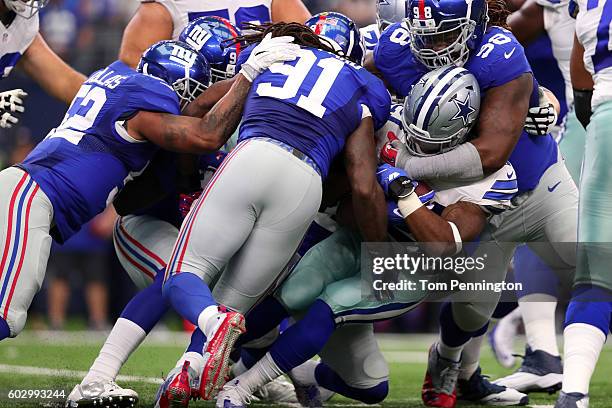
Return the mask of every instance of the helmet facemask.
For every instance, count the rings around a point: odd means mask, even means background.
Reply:
[[[420,20],[416,19],[407,21],[410,35],[410,45],[414,56],[424,65],[430,69],[438,68],[450,65],[463,66],[469,57],[470,50],[468,44],[474,32],[476,25],[472,20],[466,17],[457,19],[447,20],[440,22],[438,26],[428,26],[429,23],[435,20]]]
[[[204,84],[190,77],[187,70],[185,77],[174,82],[172,85],[173,90],[177,93],[180,101],[180,105],[181,111],[190,103],[194,100],[203,92],[208,88],[208,84]]]
[[[47,4],[49,0],[4,0],[5,6],[18,15],[27,19],[31,18],[35,15]]]
[[[461,129],[454,134],[444,139],[433,139],[428,132],[419,128],[413,124],[406,124],[404,117],[402,117],[402,124],[406,137],[406,148],[413,156],[424,157],[438,155],[450,151],[454,149],[465,141],[468,133],[468,129]]]

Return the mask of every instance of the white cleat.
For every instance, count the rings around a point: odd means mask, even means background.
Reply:
[[[294,385],[281,376],[259,388],[254,394],[257,399],[263,402],[274,403],[290,403],[294,404],[298,402],[295,391]]]
[[[113,381],[96,381],[85,384],[79,384],[74,387],[68,397],[65,405],[67,408],[88,407],[130,408],[135,407],[138,402],[138,394],[134,391],[130,389],[126,389],[122,388]]]
[[[535,392],[547,392],[551,394],[561,389],[563,374],[562,362],[560,356],[554,356],[542,350],[537,350],[533,351],[527,346],[522,365],[517,371],[508,376],[495,380],[494,383],[505,387],[512,388],[524,393]]]
[[[233,379],[225,384],[217,396],[216,404],[216,408],[245,408],[251,402],[251,395],[240,386],[240,381],[237,379]]]
[[[488,341],[495,357],[499,364],[506,368],[510,368],[514,366],[516,362],[516,359],[514,355],[514,340],[518,333],[522,320],[519,307],[512,312],[497,322],[493,329],[488,335]]]
[[[334,392],[319,386],[314,379],[314,372],[318,364],[319,363],[312,360],[306,362],[290,371],[288,375],[291,379],[295,387],[295,394],[301,406],[310,408],[317,407],[322,407],[324,402],[332,398],[335,394]]]

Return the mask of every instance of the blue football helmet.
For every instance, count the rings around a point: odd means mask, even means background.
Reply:
[[[486,0],[408,0],[408,16],[406,20],[409,29],[411,50],[417,59],[430,69],[451,65],[462,66],[467,60],[471,51],[480,45],[488,22],[488,9]]]
[[[158,78],[166,82],[172,87],[179,97],[181,109],[200,95],[210,84],[211,77],[210,66],[207,60],[196,50],[187,44],[179,41],[162,41],[153,45],[143,53],[137,68],[138,72]]]
[[[309,27],[318,35],[328,42],[332,47],[346,58],[358,64],[362,64],[365,53],[365,46],[355,23],[349,18],[340,13],[334,12],[324,12],[315,15],[306,21],[305,25]]]
[[[18,15],[28,19],[32,17],[38,13],[50,0],[4,0],[4,3],[8,9],[14,12]]]
[[[380,32],[384,31],[389,25],[404,21],[408,16],[408,0],[377,0],[377,21]]]
[[[207,59],[211,66],[212,83],[222,80],[230,78],[234,76],[238,56],[241,50],[241,45],[233,42],[240,35],[240,31],[227,20],[221,17],[213,16],[206,16],[194,20],[185,28],[178,39],[190,45],[197,50]]]

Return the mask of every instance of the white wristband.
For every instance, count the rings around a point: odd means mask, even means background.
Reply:
[[[459,231],[457,227],[453,222],[447,221],[451,228],[455,242],[456,246],[456,251],[454,255],[462,251],[462,239],[460,235]]]
[[[414,192],[408,196],[399,200],[398,203],[398,207],[403,217],[405,218],[421,207],[423,206],[417,194]]]

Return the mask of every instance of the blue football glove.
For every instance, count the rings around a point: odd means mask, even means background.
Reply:
[[[395,226],[404,225],[404,219],[399,209],[396,201],[390,200],[387,202],[388,224]]]
[[[385,164],[379,166],[377,170],[377,179],[387,197],[395,201],[402,198],[406,197],[415,191],[415,186],[409,177],[405,170]]]

